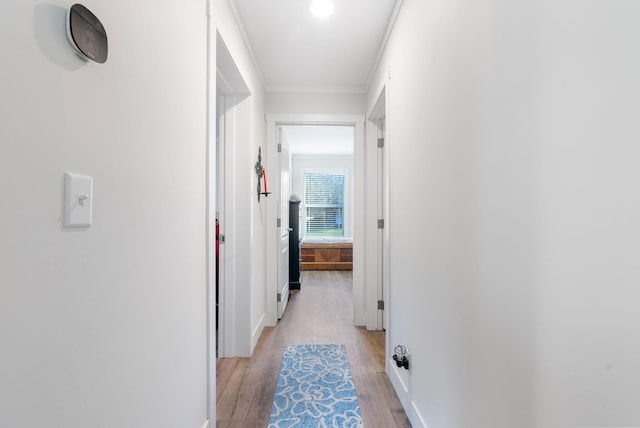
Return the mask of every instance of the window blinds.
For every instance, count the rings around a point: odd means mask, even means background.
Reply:
[[[305,192],[304,197],[306,220],[305,228],[307,236],[344,236],[344,184],[345,180],[344,173],[304,173],[304,188]]]

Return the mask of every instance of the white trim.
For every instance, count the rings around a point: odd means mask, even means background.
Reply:
[[[255,328],[252,332],[251,337],[251,354],[253,354],[253,351],[263,331],[265,326],[265,322],[266,314],[263,314],[260,319]]]
[[[409,420],[413,428],[429,428],[417,407],[415,402],[411,400],[410,384],[404,382],[402,378],[401,372],[407,372],[407,370],[403,368],[398,368],[394,361],[391,359],[387,359],[387,373]]]
[[[367,92],[369,89],[374,77],[377,70],[379,66],[391,34],[395,26],[396,21],[403,3],[403,0],[396,0],[395,5],[385,31],[384,35],[374,62],[369,75],[366,86]]]
[[[387,103],[387,87],[383,85],[369,114],[367,124],[367,149],[366,191],[366,260],[366,283],[373,285],[367,288],[366,300],[367,304],[367,320],[366,325],[368,330],[389,330],[387,322],[390,309],[389,298],[389,250],[388,245],[389,229],[388,158],[389,153],[388,120],[386,113]],[[383,149],[378,149],[377,140],[380,130],[378,122],[381,118],[384,123],[383,129],[385,144]],[[385,304],[385,310],[381,313],[377,308],[377,300],[383,300]],[[380,230],[377,223],[379,218],[384,219],[384,229]],[[391,347],[387,347],[387,356]]]
[[[202,428],[209,428],[210,424],[210,420],[208,418],[204,423]]]
[[[237,340],[238,332],[236,326],[236,314],[240,309],[235,294],[236,263],[233,256],[237,242],[235,231],[236,223],[233,215],[234,203],[234,185],[236,180],[234,176],[235,120],[236,109],[227,105],[234,105],[233,96],[224,96],[224,113],[218,117],[220,128],[223,132],[219,136],[220,154],[221,158],[219,163],[222,176],[220,186],[223,190],[220,200],[220,233],[225,235],[225,242],[220,244],[219,301],[218,358],[237,356]]]
[[[216,330],[215,326],[216,312],[215,283],[216,272],[215,263],[215,237],[211,238],[215,231],[216,176],[214,172],[216,161],[216,144],[215,140],[216,116],[216,100],[217,102],[215,67],[217,45],[213,40],[214,34],[216,34],[215,27],[211,17],[212,0],[207,0],[207,88],[206,101],[207,105],[206,120],[206,200],[205,204],[206,230],[206,244],[205,255],[206,259],[205,288],[207,317],[206,315],[207,385],[207,402],[206,415],[208,419],[205,421],[204,428],[208,428],[210,420],[216,420],[216,367],[215,363],[216,349]]]
[[[278,265],[278,258],[277,245],[279,238],[277,223],[277,210],[279,202],[279,194],[274,193],[270,197],[261,198],[261,203],[267,204],[266,225],[266,255],[265,259],[266,267],[266,293],[265,300],[266,312],[265,325],[270,326],[275,326],[277,322]],[[267,114],[266,147],[262,147],[262,163],[268,171],[279,171],[278,165],[277,138],[277,125],[269,119]],[[274,189],[280,188],[275,186]]]
[[[257,75],[263,88],[266,88],[265,81],[254,52],[251,45],[247,34],[241,18],[236,5],[235,0],[228,0],[229,5],[236,22],[239,31],[242,37],[247,50],[248,51],[253,64]]]
[[[276,130],[279,125],[349,125],[355,127],[354,140],[354,181],[353,270],[354,324],[360,326],[365,325],[364,256],[364,171],[365,119],[364,115],[334,115],[312,114],[267,114],[267,148],[262,152],[266,154],[266,170],[278,171],[278,159],[276,147]],[[277,292],[277,230],[276,226],[278,195],[272,195],[267,200],[267,261],[267,303],[267,316],[264,324],[271,326],[275,325],[277,321],[277,304],[276,300]]]
[[[367,127],[366,164],[365,213],[365,258],[366,262],[365,281],[369,285],[366,290],[366,321],[365,325],[368,330],[379,330],[383,328],[378,323],[378,316],[377,301],[379,298],[377,288],[377,283],[382,278],[378,278],[378,238],[379,230],[377,226],[378,213],[377,164],[377,127],[368,120]]]
[[[391,302],[392,298],[391,291],[391,277],[390,272],[392,255],[390,250],[391,246],[391,222],[392,218],[390,208],[392,204],[390,189],[391,171],[391,152],[390,148],[393,143],[391,132],[390,100],[391,94],[389,87],[393,85],[388,78],[384,87],[385,103],[385,111],[384,115],[385,119],[384,132],[385,132],[384,165],[384,202],[384,209],[385,227],[383,231],[383,276],[382,280],[383,288],[383,299],[387,305],[384,312],[383,328],[390,332],[391,328]],[[391,343],[387,339],[387,355],[391,355]]]
[[[216,89],[227,95],[250,95],[250,91],[223,39],[219,32],[216,31],[216,82]]]
[[[237,284],[247,282],[238,280],[239,265],[234,254],[250,244],[239,238],[239,232],[243,227],[234,212],[240,202],[236,188],[240,180],[236,167],[240,154],[246,154],[236,150],[239,129],[243,127],[242,118],[247,117],[246,111],[240,110],[239,101],[249,96],[247,85],[227,48],[221,35],[216,30],[216,55],[210,60],[216,64],[216,85],[209,90],[215,90],[216,95],[221,97],[225,105],[221,107],[220,116],[213,119],[218,121],[220,133],[218,137],[219,153],[220,181],[216,183],[216,173],[210,179],[214,188],[207,193],[212,203],[209,214],[210,230],[207,239],[215,235],[215,203],[218,186],[223,189],[219,198],[220,233],[225,235],[225,242],[220,244],[218,334],[217,357],[247,356],[251,351],[251,341],[250,332],[240,327],[242,317],[246,316],[247,294],[238,290]],[[216,167],[215,144],[212,157],[209,161],[213,163],[209,169]],[[215,322],[215,293],[213,299],[212,322]],[[215,291],[215,276],[213,276],[211,287]],[[215,257],[215,239],[211,252]],[[215,126],[210,137],[215,139]],[[214,357],[215,355],[215,330],[214,332]],[[216,261],[212,258],[214,266]]]

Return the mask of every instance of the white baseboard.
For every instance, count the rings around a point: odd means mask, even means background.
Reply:
[[[250,354],[252,355],[256,345],[264,329],[265,325],[266,313],[261,317],[253,331],[252,330],[251,341]]]
[[[414,401],[413,401],[408,387],[404,381],[402,376],[400,376],[400,370],[404,371],[404,368],[398,368],[394,361],[391,359],[387,359],[387,370],[390,380],[411,423],[413,428],[428,428]]]
[[[206,420],[202,428],[209,428],[210,424],[210,420],[208,420],[210,419]]]

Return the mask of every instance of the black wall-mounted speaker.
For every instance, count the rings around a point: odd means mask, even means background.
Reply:
[[[106,63],[108,52],[108,45],[106,32],[103,25],[97,17],[83,5],[79,4],[75,4],[68,10],[66,22],[67,35],[71,43],[81,56],[86,59],[94,61],[98,63]]]

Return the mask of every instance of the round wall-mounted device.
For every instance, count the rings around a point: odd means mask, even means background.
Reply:
[[[103,25],[97,17],[83,5],[79,4],[74,4],[69,10],[67,14],[66,23],[67,35],[73,47],[77,50],[81,57],[100,63],[106,62],[108,51],[107,35]]]

